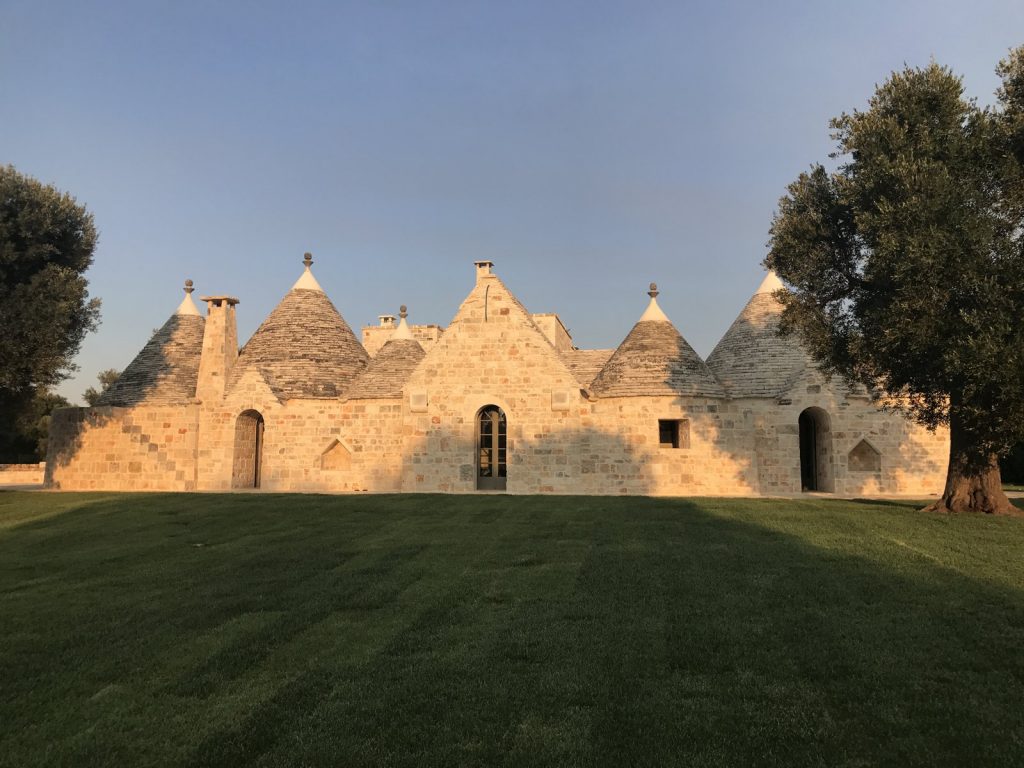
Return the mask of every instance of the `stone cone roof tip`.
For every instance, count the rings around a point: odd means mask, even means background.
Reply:
[[[670,321],[658,304],[656,297],[652,296],[649,304],[639,321],[649,321],[670,323]]]
[[[650,291],[651,301],[647,309],[592,382],[592,392],[599,397],[657,396],[691,396],[724,397],[726,393],[709,368],[678,331],[657,304],[658,288],[652,282]]]
[[[774,295],[775,291],[785,287],[774,272],[769,273],[709,356],[707,364],[732,397],[757,397],[776,398],[786,391],[796,376],[812,361],[795,337],[780,337],[778,331],[783,307]]]
[[[246,371],[254,369],[260,373],[277,396],[283,398],[333,398],[343,395],[367,365],[368,355],[346,322],[309,272],[307,263],[307,271],[264,321],[242,349],[231,374],[229,391]]]
[[[323,292],[323,289],[313,275],[311,269],[313,261],[310,253],[306,253],[304,260],[304,270],[297,281],[292,287],[293,290],[298,289],[318,291]]]
[[[118,380],[99,397],[98,405],[127,407],[143,404],[163,405],[191,403],[195,396],[206,321],[191,298],[192,286],[190,279],[185,286],[185,298],[161,328],[157,330],[139,353],[122,372]]]
[[[400,321],[395,331],[391,336],[391,340],[413,340],[414,338],[409,327],[406,319],[407,315],[407,311],[404,304],[400,309]]]
[[[777,275],[773,270],[769,270],[767,274],[754,294],[770,294],[785,287]]]
[[[175,312],[176,315],[187,315],[202,316],[191,295],[194,290],[192,280],[186,280],[184,289],[185,295],[182,301]]]

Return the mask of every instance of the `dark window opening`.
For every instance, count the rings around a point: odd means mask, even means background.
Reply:
[[[659,420],[659,444],[663,446],[675,448],[689,448],[689,420]]]

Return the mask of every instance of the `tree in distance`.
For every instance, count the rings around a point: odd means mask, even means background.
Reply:
[[[51,387],[66,378],[75,368],[72,362],[86,333],[98,327],[100,299],[89,297],[84,272],[92,262],[97,236],[92,216],[69,195],[18,172],[11,166],[0,166],[0,328],[4,329],[0,341],[0,436],[18,436],[25,414],[32,415],[37,404],[45,401]]]
[[[100,385],[100,389],[90,386],[83,394],[83,398],[86,402],[88,406],[93,407],[97,405],[102,394],[108,390],[120,378],[120,372],[115,369],[106,369],[97,374],[97,378]]]
[[[1024,46],[1012,51],[996,70],[1002,79],[995,107],[981,108],[964,96],[961,79],[934,62],[923,68],[905,68],[877,87],[866,110],[845,114],[831,121],[839,166],[831,173],[818,163],[789,186],[772,223],[766,267],[774,269],[791,290],[778,293],[783,304],[782,333],[797,333],[825,373],[868,385],[883,404],[899,409],[928,428],[950,427],[950,456],[942,498],[927,508],[932,511],[1014,513],[1001,487],[998,458],[1024,437]]]

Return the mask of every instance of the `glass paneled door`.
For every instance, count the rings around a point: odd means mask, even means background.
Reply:
[[[507,479],[507,424],[504,412],[496,406],[488,405],[480,410],[478,418],[478,461],[477,490],[505,490]]]

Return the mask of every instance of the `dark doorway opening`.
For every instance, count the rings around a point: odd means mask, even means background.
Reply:
[[[832,492],[834,488],[832,473],[830,421],[827,412],[819,408],[814,407],[803,410],[798,419],[801,486],[802,491]]]

